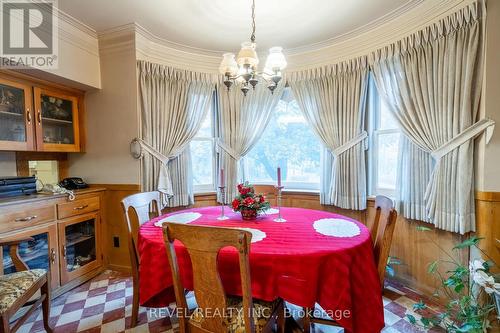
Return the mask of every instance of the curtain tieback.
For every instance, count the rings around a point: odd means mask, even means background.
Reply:
[[[241,155],[239,154],[233,149],[227,145],[223,143],[220,139],[217,139],[217,145],[221,148],[228,154],[232,157],[237,161],[238,161],[241,159]]]
[[[494,129],[495,125],[495,121],[485,118],[475,123],[467,128],[447,142],[435,150],[431,152],[431,155],[435,161],[439,161],[443,157],[452,151],[475,137],[480,134],[484,131],[486,131],[486,143],[490,142]]]
[[[368,137],[368,133],[365,131],[363,131],[356,136],[338,147],[331,150],[332,155],[336,158],[351,148],[355,146],[363,141]]]
[[[138,143],[141,149],[139,158],[143,156],[142,149],[143,149],[153,156],[156,159],[161,162],[161,166],[160,171],[158,182],[158,191],[168,196],[168,197],[172,197],[174,194],[168,166],[169,161],[175,158],[180,154],[174,154],[166,156],[161,153],[152,146],[143,140],[139,138],[135,138],[132,140],[132,144]]]

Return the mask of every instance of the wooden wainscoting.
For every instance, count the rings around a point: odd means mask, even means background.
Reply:
[[[106,191],[104,196],[105,202],[103,209],[104,223],[106,226],[103,239],[104,255],[105,262],[110,269],[129,272],[131,267],[127,241],[127,231],[125,219],[121,205],[121,200],[129,195],[140,192],[140,185],[136,184],[92,184],[91,186],[105,187]],[[113,238],[118,236],[119,246],[115,248]]]
[[[500,192],[476,192],[476,225],[477,229],[476,232],[478,236],[484,238],[480,244],[480,248],[498,264],[500,265]],[[496,271],[500,273],[500,267],[495,267]]]

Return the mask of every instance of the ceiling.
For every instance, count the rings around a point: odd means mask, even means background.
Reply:
[[[99,32],[122,25],[135,22],[157,36],[168,41],[200,49],[215,51],[238,51],[240,43],[249,39],[251,30],[250,9],[252,0],[85,0],[58,0],[60,9]],[[335,38],[367,25],[407,4],[417,0],[256,0],[257,45],[260,50],[275,46],[283,46],[287,50],[305,47]]]

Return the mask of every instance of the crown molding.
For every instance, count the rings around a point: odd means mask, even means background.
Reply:
[[[426,0],[400,16],[395,17],[374,29],[369,30],[347,39],[339,39],[335,44],[325,47],[302,52],[302,53],[293,53],[285,52],[287,59],[289,65],[286,70],[288,72],[309,69],[336,63],[357,57],[367,55],[378,49],[402,39],[410,35],[439,20],[453,12],[475,1],[476,0]]]
[[[91,54],[95,56],[99,56],[99,51],[96,31],[87,25],[56,7],[55,8],[55,13],[58,20],[59,28],[58,32],[60,39]]]
[[[366,55],[377,49],[401,39],[444,17],[453,11],[470,3],[475,0],[411,0],[401,7],[380,18],[350,32],[322,42],[298,48],[284,50],[288,63],[287,72],[308,69],[340,62],[356,57]],[[130,39],[135,34],[135,45],[138,59],[165,64],[181,68],[213,73],[217,73],[222,52],[196,48],[171,42],[156,36],[136,23],[131,23],[126,25],[107,30],[102,35],[115,37],[128,35]],[[259,57],[265,57],[265,52],[259,53]],[[99,39],[101,43],[101,33]]]
[[[377,49],[401,39],[444,17],[453,11],[470,3],[475,0],[410,0],[404,5],[380,18],[347,33],[318,43],[296,48],[283,50],[289,63],[287,72],[307,69],[335,63],[367,54]],[[223,51],[208,50],[175,43],[157,36],[135,22],[113,28],[96,34],[92,29],[68,15],[63,15],[67,21],[76,25],[82,30],[97,37],[99,41],[99,54],[104,55],[135,50],[137,59],[151,61],[181,68],[213,73],[218,72],[218,68]],[[264,51],[258,55],[265,57]]]

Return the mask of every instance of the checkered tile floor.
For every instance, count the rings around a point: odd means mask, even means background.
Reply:
[[[107,271],[101,275],[71,291],[58,297],[52,301],[50,323],[56,333],[89,332],[117,333],[122,332],[177,332],[178,324],[176,318],[163,318],[159,319],[149,315],[146,308],[141,308],[137,327],[130,329],[132,294],[132,282],[130,277],[118,272]],[[406,313],[413,314],[416,318],[420,316],[412,311],[412,305],[422,298],[413,291],[403,286],[392,283],[386,287],[383,298],[386,327],[382,333],[402,333],[421,332],[412,326],[405,318]],[[37,310],[20,329],[19,333],[38,332],[44,332],[43,327],[41,311]],[[312,332],[319,333],[342,332],[337,329],[316,325]],[[292,327],[287,331],[294,332],[299,331]],[[441,332],[436,329],[431,332]]]

